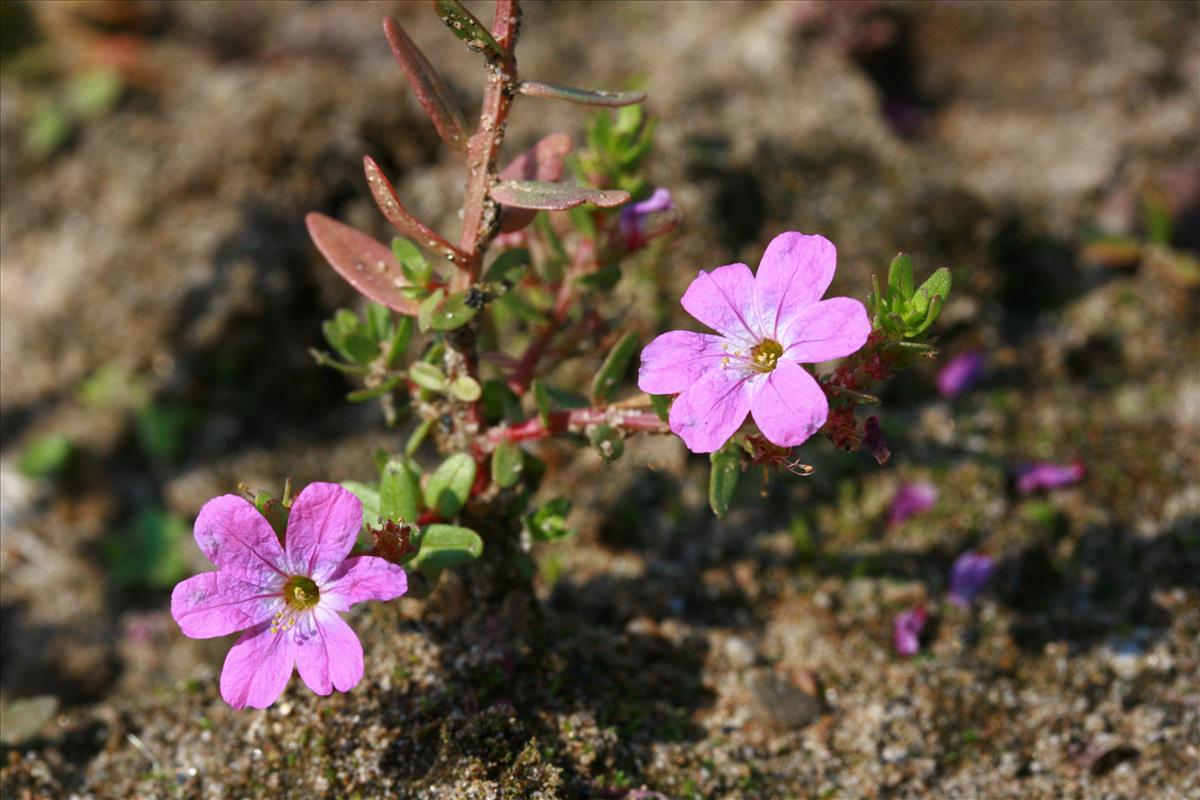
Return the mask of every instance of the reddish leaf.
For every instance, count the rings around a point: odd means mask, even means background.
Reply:
[[[386,17],[383,22],[385,33],[392,51],[419,101],[430,117],[441,138],[449,145],[461,151],[466,151],[468,137],[464,115],[439,75],[434,69],[425,56],[400,25],[392,18]]]
[[[407,284],[400,268],[389,248],[360,231],[317,212],[310,212],[305,218],[307,229],[315,245],[332,267],[361,294],[402,314],[415,317],[419,309],[419,303],[402,295],[398,289]]]
[[[364,168],[370,190],[378,206],[388,221],[399,231],[426,248],[449,258],[457,263],[462,263],[464,257],[460,251],[449,243],[433,230],[410,214],[402,205],[393,187],[384,175],[376,162],[368,156],[364,156]]]
[[[601,207],[616,207],[630,200],[630,193],[620,190],[600,190],[585,186],[537,181],[501,181],[493,186],[488,194],[501,205],[519,208],[542,210],[566,210],[589,202]]]
[[[631,105],[644,101],[647,93],[640,91],[618,91],[588,90],[530,81],[520,81],[517,85],[517,92],[525,95],[566,101],[579,104],[608,107],[615,107]]]
[[[504,180],[533,180],[549,182],[556,182],[562,177],[566,157],[572,149],[572,142],[569,134],[557,132],[544,137],[533,147],[513,159],[500,173],[500,178]],[[504,210],[501,217],[500,228],[501,232],[508,233],[518,231],[528,226],[536,216],[536,211],[509,207]]]

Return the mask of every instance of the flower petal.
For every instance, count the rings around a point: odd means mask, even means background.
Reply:
[[[274,703],[282,693],[291,676],[295,659],[295,648],[292,635],[286,632],[271,633],[272,620],[267,620],[247,631],[239,638],[227,655],[220,679],[220,693],[228,704],[237,710],[247,707],[264,708]]]
[[[785,348],[785,357],[800,363],[814,363],[847,356],[857,351],[864,345],[871,333],[871,327],[864,305],[858,301],[850,298],[836,297],[816,303],[798,314],[790,321],[782,335],[781,343]]]
[[[327,582],[320,590],[321,607],[328,607],[337,611],[345,611],[355,604],[368,600],[388,601],[404,594],[407,590],[407,576],[403,568],[382,558],[374,556],[356,556],[346,560],[339,569],[328,578]]]
[[[680,393],[699,380],[706,372],[719,367],[721,360],[728,355],[721,347],[723,339],[719,336],[688,331],[670,331],[659,336],[642,350],[638,380],[639,390],[654,394],[673,394]]]
[[[307,575],[320,584],[341,565],[356,541],[362,522],[362,506],[358,498],[338,484],[318,482],[305,487],[291,507],[285,540],[288,562],[295,574]]]
[[[796,315],[819,301],[833,280],[836,264],[836,248],[828,239],[818,235],[804,235],[797,232],[785,232],[775,237],[768,245],[760,262],[755,280],[755,296],[763,333],[770,338],[780,341],[781,329]]]
[[[774,370],[756,385],[750,401],[750,407],[754,420],[765,437],[774,444],[783,447],[792,447],[803,443],[824,425],[828,414],[828,402],[824,393],[814,378],[796,363],[781,358]]]
[[[676,398],[670,409],[669,424],[672,431],[681,437],[689,449],[696,454],[714,452],[724,445],[743,423],[750,408],[752,378],[733,370],[717,369],[710,371]]]
[[[172,592],[171,613],[185,635],[194,638],[211,638],[250,628],[263,621],[270,619],[281,603],[280,589],[272,592],[245,582],[227,573],[218,571],[199,574],[178,583]]]
[[[230,493],[210,500],[201,509],[194,525],[194,536],[202,552],[221,570],[252,584],[264,587],[275,586],[281,573],[284,562],[282,550],[275,532],[262,514],[245,498]]]
[[[362,678],[364,666],[362,644],[347,623],[336,612],[319,606],[301,620],[291,634],[295,641],[296,665],[302,680],[317,695],[329,695],[334,688],[344,692],[354,687]]]
[[[710,273],[703,271],[692,281],[681,300],[682,306],[695,318],[719,333],[748,347],[755,345],[761,338],[757,332],[754,301],[754,278],[746,264],[736,263],[719,267]]]

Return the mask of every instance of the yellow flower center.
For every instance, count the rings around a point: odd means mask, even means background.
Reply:
[[[780,358],[783,354],[783,348],[777,341],[765,339],[750,350],[751,362],[754,369],[761,372],[770,372],[774,370]]]
[[[285,602],[292,608],[298,611],[305,610],[314,606],[319,602],[319,590],[314,581],[304,576],[294,576],[287,581],[284,587],[284,593]]]

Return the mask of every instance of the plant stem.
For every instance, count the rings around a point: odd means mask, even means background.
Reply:
[[[502,441],[519,442],[538,440],[567,432],[582,433],[590,425],[607,424],[629,433],[650,433],[665,434],[670,433],[669,426],[654,413],[613,407],[601,408],[592,407],[567,411],[555,412],[549,415],[548,424],[538,417],[513,426],[500,426],[490,429],[486,436],[486,446],[490,450]]]

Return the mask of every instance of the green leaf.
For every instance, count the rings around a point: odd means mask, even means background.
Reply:
[[[445,519],[451,518],[461,510],[469,497],[470,491],[475,479],[476,471],[475,461],[466,453],[459,453],[450,456],[430,475],[424,490],[425,506],[436,509]]]
[[[922,314],[928,309],[930,302],[935,296],[941,297],[943,302],[947,299],[951,289],[952,283],[951,272],[944,267],[937,270],[926,280],[912,297],[912,308]]]
[[[408,375],[411,380],[420,387],[433,392],[441,393],[446,390],[448,381],[442,371],[432,364],[423,361],[411,364],[408,369]]]
[[[266,491],[258,491],[254,497],[254,504],[257,509],[267,520],[282,543],[283,542],[287,527],[288,517],[288,509],[279,501],[275,499]]]
[[[726,513],[733,498],[740,475],[740,459],[739,448],[735,442],[731,441],[710,456],[711,464],[709,486],[709,503],[715,514],[720,517]]]
[[[356,481],[343,481],[340,485],[356,496],[362,504],[363,512],[363,527],[374,527],[382,517],[380,492],[377,487]]]
[[[935,295],[929,305],[923,321],[916,328],[909,328],[907,332],[909,336],[915,336],[921,334],[926,330],[935,322],[939,315],[943,305],[943,301],[941,295]]]
[[[408,439],[405,446],[405,453],[409,458],[413,457],[427,436],[432,427],[433,423],[433,419],[428,419],[423,421],[413,430]]]
[[[550,427],[550,417],[553,411],[553,404],[546,385],[539,379],[534,379],[531,384],[531,392],[541,421],[544,426]]]
[[[509,488],[515,485],[520,480],[524,467],[524,455],[522,449],[515,443],[508,441],[501,441],[493,451],[491,459],[491,467],[492,477],[498,485],[504,488]]]
[[[453,34],[465,43],[470,51],[483,53],[489,60],[502,59],[505,53],[483,24],[457,0],[434,0],[435,9],[438,15]]]
[[[572,507],[571,501],[564,497],[558,497],[548,502],[531,514],[524,518],[525,527],[533,538],[539,541],[550,541],[560,539],[574,534],[574,530],[566,526],[566,519]]]
[[[619,263],[613,263],[575,279],[579,285],[603,291],[611,291],[619,282],[622,275]]]
[[[482,392],[480,384],[475,379],[468,375],[464,374],[460,374],[453,379],[449,384],[448,391],[451,396],[463,402],[471,403],[480,399]]]
[[[603,404],[611,401],[637,349],[637,335],[632,331],[628,331],[613,345],[600,368],[594,376],[591,386],[591,398],[594,403]]]
[[[607,424],[599,424],[590,428],[588,432],[588,439],[603,459],[609,464],[617,460],[624,454],[624,440],[617,429]]]
[[[420,512],[422,496],[419,478],[419,473],[411,463],[405,459],[393,459],[387,464],[382,472],[379,485],[380,513],[386,519],[395,522],[415,522]]]
[[[415,321],[410,316],[400,316],[395,323],[386,353],[385,362],[386,366],[395,366],[406,351],[412,336]]]
[[[23,451],[18,462],[18,469],[23,475],[33,478],[48,478],[57,475],[63,471],[73,455],[74,447],[69,438],[62,434],[55,433],[44,435],[32,441]]]
[[[417,246],[408,239],[401,237],[395,237],[392,241],[392,252],[399,264],[404,275],[413,286],[420,287],[427,286],[432,276],[432,267]]]
[[[640,91],[618,91],[588,90],[530,81],[520,81],[515,88],[519,94],[594,106],[613,107],[625,106],[639,103],[645,100],[647,93]]]
[[[1151,190],[1145,193],[1142,200],[1143,216],[1147,239],[1150,243],[1165,246],[1169,245],[1173,233],[1174,223],[1165,199],[1161,192]]]
[[[453,330],[461,327],[475,317],[478,311],[478,305],[470,305],[469,300],[473,290],[468,289],[447,296],[443,302],[436,304],[429,316],[429,327],[434,330],[443,331]],[[421,314],[425,314],[425,306],[423,302]],[[478,290],[473,291],[478,295]]]
[[[366,318],[370,335],[376,341],[382,343],[390,338],[391,324],[391,312],[384,305],[368,301],[366,308]]]
[[[596,235],[596,226],[593,217],[592,211],[585,207],[581,206],[569,210],[568,215],[575,230],[589,239],[595,239]]]
[[[419,308],[418,317],[418,326],[421,332],[426,332],[432,327],[432,318],[442,304],[446,294],[444,290],[439,288],[422,301]]]
[[[497,422],[504,420],[512,422],[519,422],[524,421],[524,415],[522,411],[519,398],[503,381],[493,379],[484,382],[482,389],[482,399],[485,417],[490,421]]]
[[[475,531],[464,527],[438,523],[427,526],[421,535],[419,551],[412,561],[414,567],[435,573],[443,569],[471,561],[481,556],[483,549],[483,541]]]
[[[898,297],[907,301],[913,294],[913,268],[911,260],[906,254],[900,253],[891,262],[888,274],[888,285],[889,299]]]
[[[402,376],[397,374],[389,377],[375,387],[366,388],[350,392],[346,395],[346,399],[351,403],[363,402],[383,396],[389,393],[399,382]]]
[[[530,262],[530,252],[524,248],[514,248],[503,252],[494,260],[486,272],[484,278],[484,282],[499,286],[505,291],[509,290],[519,282]]]
[[[98,68],[81,74],[70,82],[68,89],[68,102],[71,108],[82,117],[94,117],[112,108],[120,98],[123,91],[123,86],[120,73],[115,70],[107,68]]]
[[[661,420],[665,422],[668,421],[669,411],[672,399],[672,395],[654,395],[650,395],[652,408]]]

